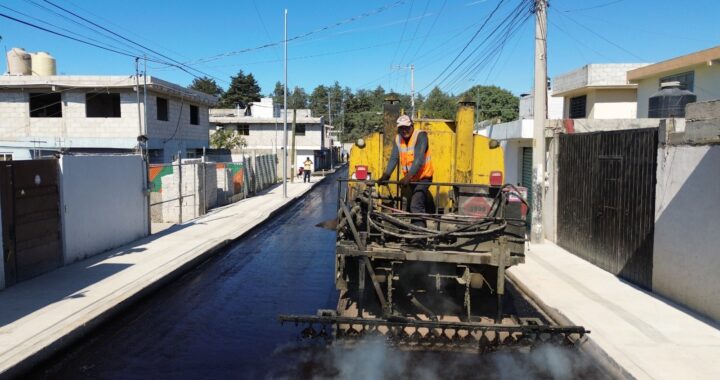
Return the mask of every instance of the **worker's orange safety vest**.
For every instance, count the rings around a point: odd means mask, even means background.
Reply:
[[[399,162],[402,174],[407,175],[414,161],[414,151],[418,135],[426,132],[415,129],[407,144],[399,133],[396,137],[396,142],[399,154]],[[425,154],[425,158],[424,165],[421,166],[416,175],[411,178],[412,181],[417,181],[423,179],[431,179],[434,173],[431,161],[431,157],[429,145],[429,139],[428,141],[428,148]]]

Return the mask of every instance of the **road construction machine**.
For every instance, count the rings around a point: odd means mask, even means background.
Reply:
[[[380,334],[390,342],[406,347],[479,349],[484,350],[502,345],[541,342],[572,343],[588,332],[581,326],[557,326],[539,318],[523,318],[503,308],[507,284],[506,269],[524,263],[527,246],[527,194],[526,189],[504,183],[503,151],[496,140],[474,133],[476,105],[470,101],[460,101],[455,120],[415,118],[414,126],[427,133],[435,172],[429,190],[434,201],[434,209],[424,213],[410,213],[408,205],[407,186],[401,186],[397,168],[389,181],[377,182],[388,163],[397,132],[395,122],[402,111],[397,100],[389,99],[384,104],[384,129],[358,140],[350,150],[347,179],[338,180],[337,239],[335,257],[335,284],[340,293],[336,310],[319,310],[316,315],[280,315],[280,321],[302,324],[304,337],[349,338]]]

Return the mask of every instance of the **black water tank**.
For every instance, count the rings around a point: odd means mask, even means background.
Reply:
[[[679,88],[680,86],[679,82],[661,83],[661,89],[649,98],[648,118],[655,118],[685,117],[685,106],[689,103],[696,102],[698,96],[687,90],[683,90]]]

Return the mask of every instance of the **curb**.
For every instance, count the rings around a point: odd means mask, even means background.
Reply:
[[[618,379],[636,379],[602,349],[592,338],[591,335],[586,335],[587,340],[580,345],[580,349],[589,355],[594,361],[606,374]],[[540,297],[524,283],[512,271],[506,271],[507,278],[538,306],[542,311],[556,323],[563,326],[567,326],[576,325],[570,319],[559,310],[551,307],[544,303]]]
[[[185,274],[207,260],[269,221],[275,216],[295,204],[306,196],[319,184],[325,180],[327,176],[312,183],[311,187],[301,195],[291,198],[285,203],[258,219],[258,223],[239,235],[218,242],[206,248],[200,248],[204,251],[158,279],[152,279],[152,272],[148,274],[151,278],[148,284],[126,298],[105,310],[90,320],[65,334],[46,346],[22,359],[15,365],[0,373],[0,380],[19,378],[37,365],[47,360],[72,344],[77,342],[105,322],[111,319],[137,302]]]

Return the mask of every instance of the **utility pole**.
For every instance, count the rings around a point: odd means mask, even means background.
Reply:
[[[288,12],[286,8],[284,11],[284,122],[283,155],[283,197],[287,199],[287,160],[288,156],[287,151],[288,140],[287,129],[287,59],[287,18]]]
[[[332,93],[328,92],[328,111],[329,125],[332,126],[332,120],[331,101],[331,94]],[[321,130],[322,136],[321,141],[325,141],[326,136],[325,133],[325,129],[324,124],[322,127],[321,125]],[[331,169],[332,167],[332,150],[333,148],[331,143],[330,146],[330,157]],[[324,152],[324,146],[321,146],[321,152]]]
[[[139,71],[139,57],[135,57],[136,82],[137,107],[138,109],[138,137],[143,135],[142,122],[141,103],[140,94]],[[142,155],[142,144],[138,139],[138,149]]]
[[[406,70],[410,70],[411,76],[411,111],[410,115],[414,120],[415,114],[415,102],[414,79],[414,64],[409,64],[411,65],[405,66],[396,65],[391,68],[398,70],[404,69]]]
[[[544,132],[547,115],[547,105],[546,101],[547,89],[547,0],[535,0],[536,27],[535,38],[534,99],[533,109],[534,113],[533,144],[533,163],[531,240],[534,244],[544,242],[543,219],[543,211],[542,202],[544,193],[545,171],[545,137]]]
[[[295,183],[294,182],[295,174],[297,172],[296,165],[296,155],[297,157],[296,150],[296,109],[293,109],[292,133],[291,152],[291,182]]]

